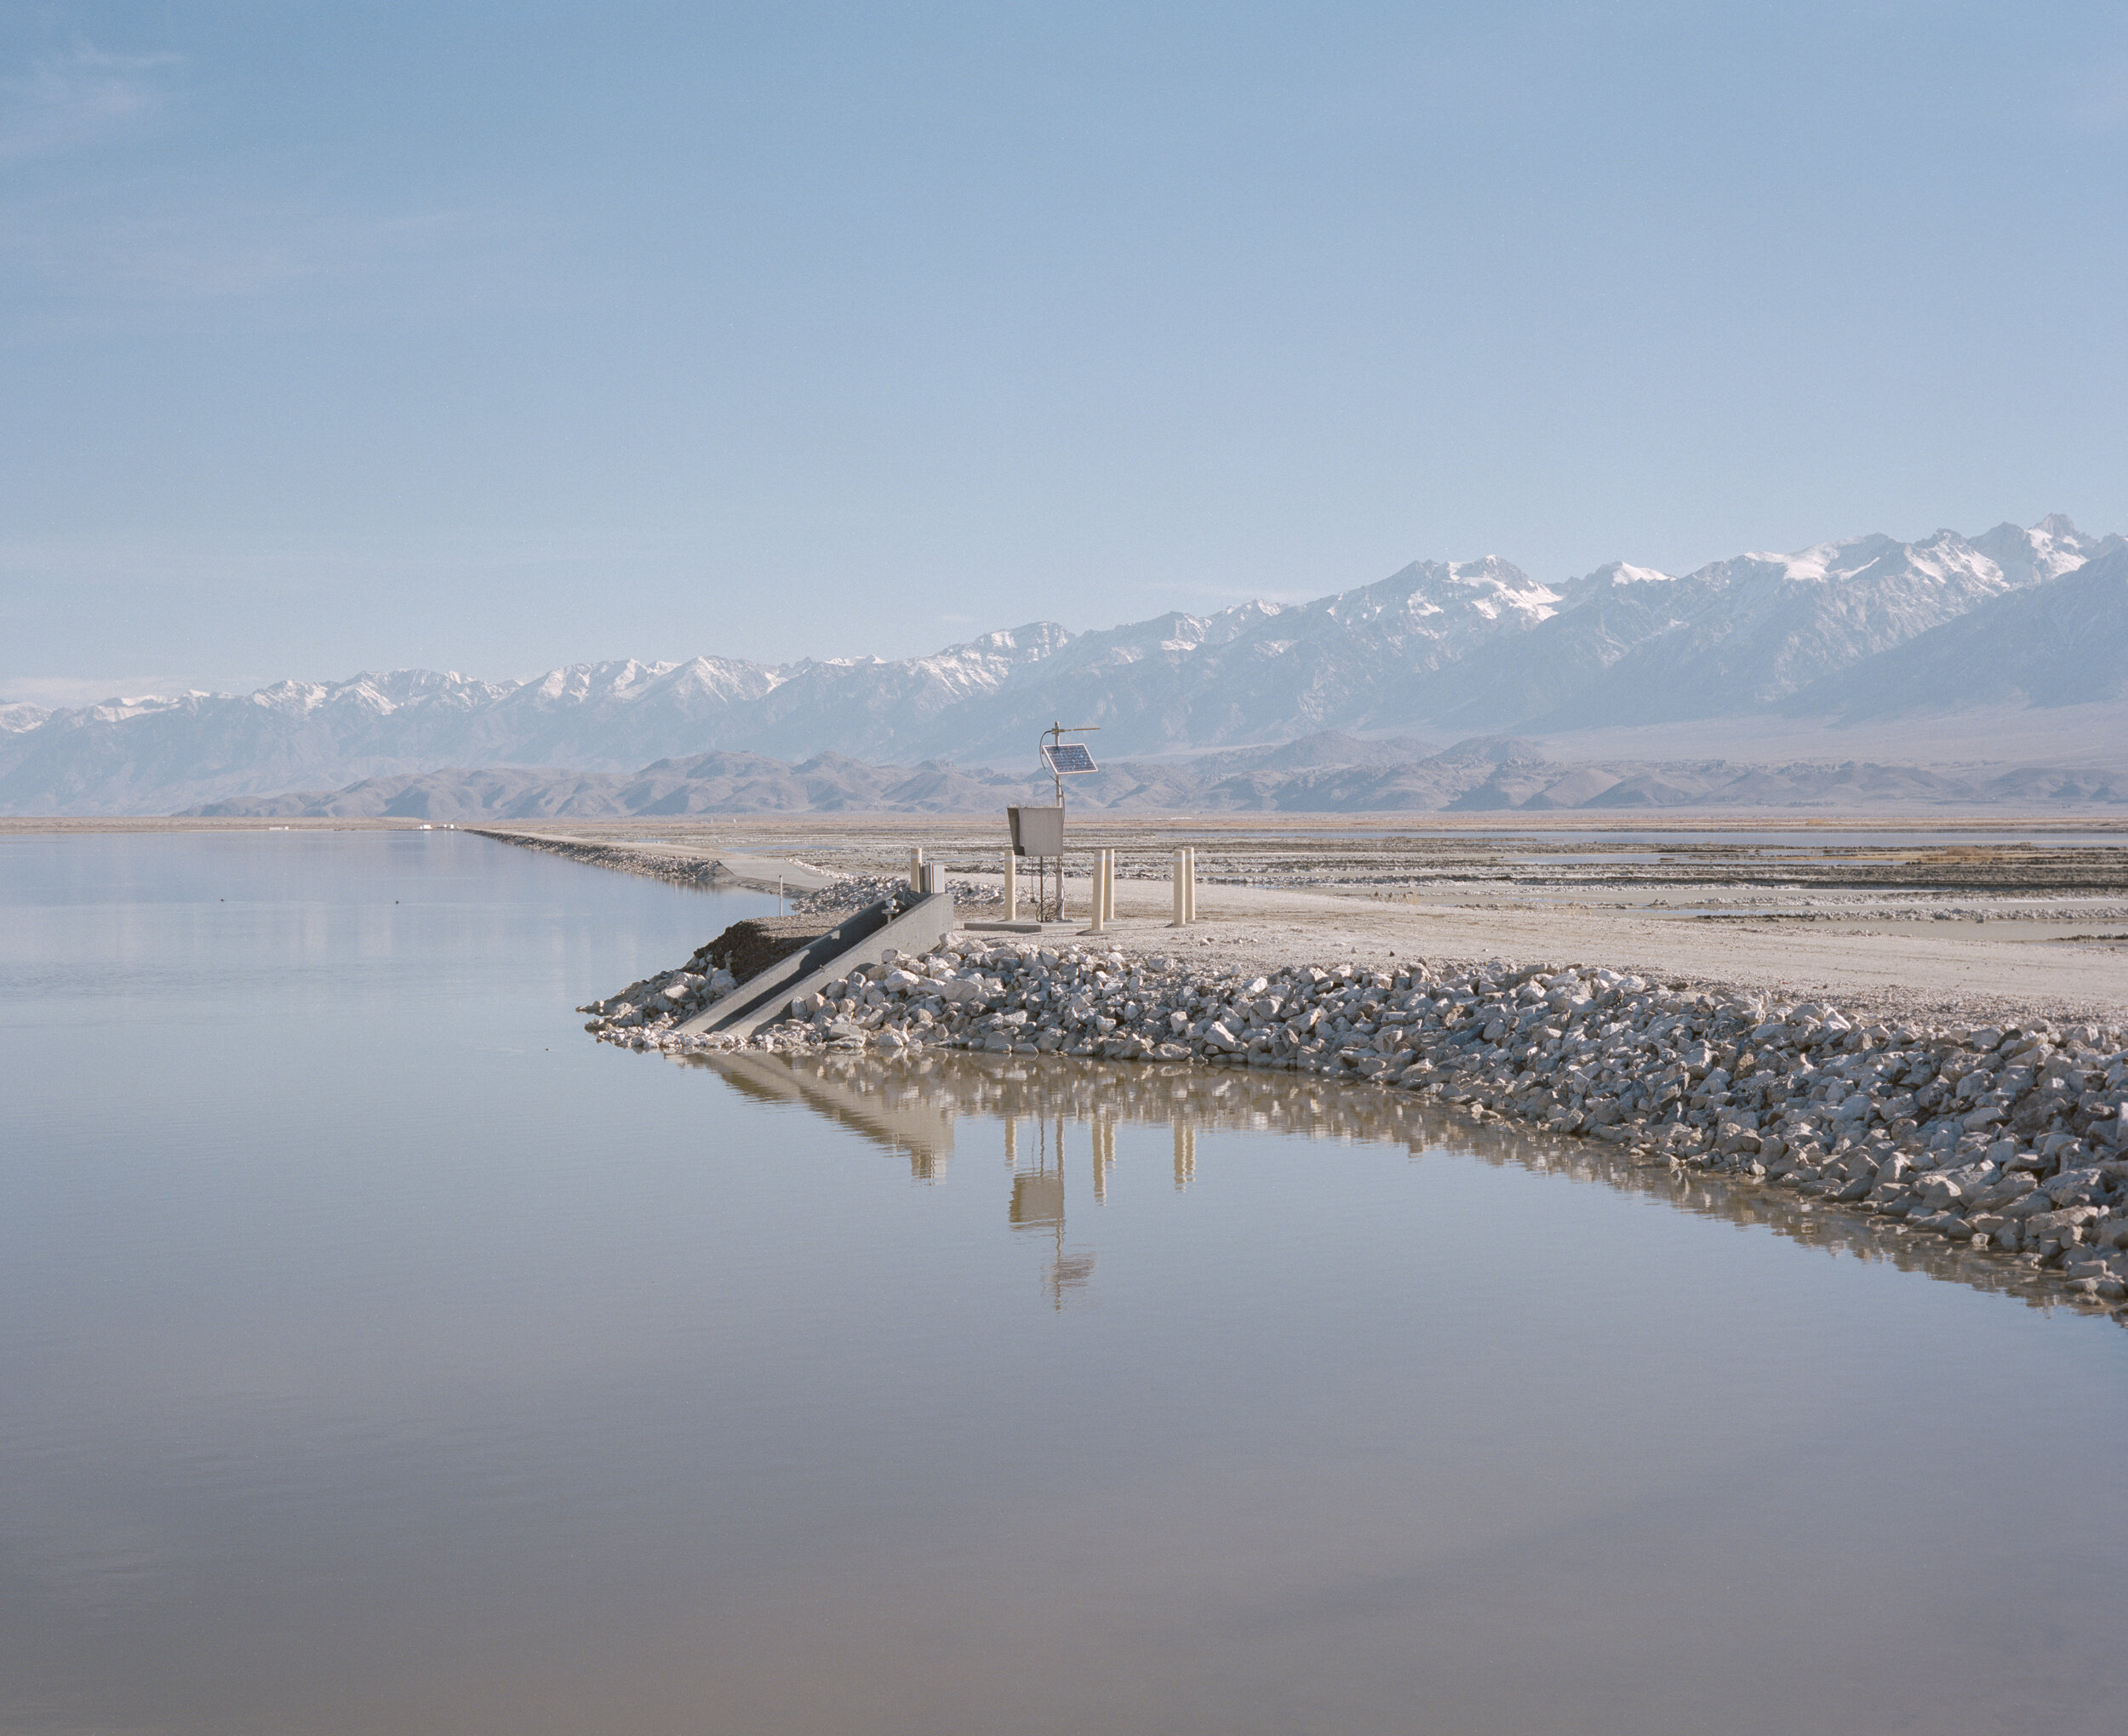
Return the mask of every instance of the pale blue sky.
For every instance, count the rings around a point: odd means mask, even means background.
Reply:
[[[1880,529],[1907,536],[2065,510],[2091,529],[2128,528],[2128,8],[2114,4],[918,6],[186,3],[0,9],[0,349],[8,407],[0,466],[0,697],[66,697],[165,682],[227,687],[416,664],[500,677],[581,658],[903,654],[1038,616],[1078,626],[1365,583],[1414,557],[1501,554],[1549,579],[1619,557],[1679,569],[1736,551]]]

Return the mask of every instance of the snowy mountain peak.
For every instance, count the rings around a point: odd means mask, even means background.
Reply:
[[[1626,591],[1634,587],[1676,584],[1674,576],[1661,570],[1616,561],[1596,568],[1584,575],[1562,581],[1557,588],[1559,608],[1572,609],[1598,597]]]
[[[2051,513],[2030,528],[2021,528],[2006,522],[1971,540],[1974,547],[1995,563],[2011,585],[2017,586],[2057,578],[2081,565],[2099,551],[2103,541],[2083,534],[2065,514]]]
[[[1447,654],[1501,628],[1528,628],[1550,617],[1563,600],[1560,595],[1497,556],[1463,563],[1414,562],[1386,580],[1299,608],[1298,614],[1320,612],[1347,624],[1378,623],[1400,642],[1421,639]]]
[[[1021,764],[1053,718],[1103,725],[1106,757],[1416,730],[1449,739],[1742,716],[1833,694],[1853,711],[1894,650],[1915,647],[1882,694],[1919,693],[1986,639],[1959,639],[1957,657],[1929,651],[1947,626],[2003,602],[2003,632],[2034,640],[2021,670],[2042,671],[2079,637],[2112,645],[2128,542],[2092,538],[2058,514],[2027,528],[2005,523],[1971,539],[1945,529],[1908,544],[1879,534],[1711,562],[1683,577],[1621,562],[1551,587],[1502,559],[1414,562],[1377,581],[1301,603],[1251,598],[1205,615],[1178,612],[1076,636],[1050,621],[998,629],[917,657],[860,656],[771,665],[717,657],[580,663],[502,684],[420,669],[363,672],[340,682],[284,681],[244,695],[134,696],[70,711],[0,705],[0,812],[138,812],[455,767],[542,767],[630,773],[654,762],[715,751],[761,754],[795,762],[832,753],[877,759]],[[2113,562],[2081,590],[2063,582],[2098,558]]]
[[[0,734],[11,734],[33,728],[43,723],[53,714],[50,708],[27,702],[14,702],[0,701]]]
[[[960,654],[1004,659],[1015,664],[1037,660],[1054,654],[1073,637],[1067,630],[1055,622],[1036,621],[1015,628],[996,630],[938,654],[941,656]]]

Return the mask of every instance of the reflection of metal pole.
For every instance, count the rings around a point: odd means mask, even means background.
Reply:
[[[1195,1156],[1195,1127],[1179,1117],[1173,1124],[1174,1167],[1174,1186],[1178,1192],[1182,1191],[1193,1178]]]
[[[1063,858],[1060,855],[1056,860],[1057,894],[1055,906],[1055,918],[1060,922],[1064,920],[1063,897]],[[1058,771],[1054,753],[1048,761],[1052,774],[1055,801],[1061,813],[1063,807],[1061,774]],[[1049,733],[1053,748],[1060,742],[1062,731],[1061,725],[1054,724]],[[1043,911],[1038,911],[1038,920],[1044,919]]]
[[[778,878],[779,917],[785,915],[785,888],[784,877],[780,872]]]

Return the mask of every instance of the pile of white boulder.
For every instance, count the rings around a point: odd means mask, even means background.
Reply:
[[[826,914],[863,908],[884,899],[903,906],[910,900],[909,880],[905,877],[884,875],[851,875],[842,877],[828,886],[795,899],[791,906],[794,912]],[[953,895],[957,909],[1003,905],[1003,894],[1000,887],[957,879],[946,882],[946,889]]]
[[[2128,1064],[2122,1028],[2094,1025],[1948,1027],[1851,1020],[1827,1003],[1776,1004],[1762,996],[1705,992],[1589,967],[1290,968],[1271,974],[1207,974],[1172,960],[1082,944],[1055,947],[964,936],[935,952],[858,968],[747,1041],[754,1048],[906,1052],[933,1048],[1298,1071],[1356,1079],[1436,1096],[1480,1117],[1493,1114],[1899,1218],[1913,1228],[2061,1270],[2072,1288],[2109,1302],[2128,1296]],[[678,1038],[672,1025],[733,985],[727,976],[680,970],[585,1009],[601,1039],[672,1053],[735,1046],[731,1038]]]
[[[577,1010],[595,1015],[586,1028],[598,1033],[603,1040],[624,1040],[632,1033],[646,1033],[668,1040],[672,1027],[735,988],[736,979],[729,970],[708,967],[699,954],[687,964],[632,984],[612,996],[580,1007]]]

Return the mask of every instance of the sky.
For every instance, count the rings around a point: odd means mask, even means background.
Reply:
[[[575,660],[912,654],[1033,619],[1081,628],[1366,584],[1413,560],[1500,555],[1550,580],[1617,558],[1667,568],[1878,530],[1907,537],[2067,511],[2088,530],[2128,529],[2128,7],[2075,3],[1471,4],[679,5],[146,2],[0,5],[0,698],[55,702],[419,665],[506,679]]]

